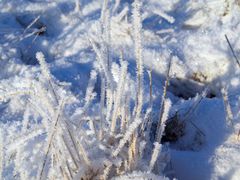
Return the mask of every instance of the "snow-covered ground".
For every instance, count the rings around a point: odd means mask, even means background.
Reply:
[[[0,174],[3,179],[79,179],[85,176],[86,179],[109,179],[117,175],[116,179],[162,179],[166,178],[184,180],[217,180],[240,179],[240,112],[240,66],[237,61],[240,57],[240,0],[88,0],[0,0],[0,128]],[[159,147],[156,161],[153,147],[161,106],[168,104],[164,109],[162,120],[167,117],[165,132],[161,141],[163,145]],[[150,130],[142,137],[140,132],[145,122],[149,117],[152,124]],[[138,151],[138,159],[134,153],[125,158],[132,148]],[[148,74],[152,74],[152,96],[150,99],[150,78]],[[166,77],[170,80],[165,94],[164,88]],[[160,129],[165,127],[164,120]],[[76,143],[81,152],[77,152]],[[167,102],[161,104],[163,98]],[[143,80],[141,85],[141,75],[143,75]],[[142,86],[142,91],[137,88]]]

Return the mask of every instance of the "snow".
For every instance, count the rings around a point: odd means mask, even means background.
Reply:
[[[181,180],[228,179],[237,180],[240,176],[240,122],[239,118],[240,96],[240,69],[226,39],[226,35],[236,55],[240,60],[240,4],[239,0],[115,0],[111,1],[105,0],[0,0],[0,102],[0,179],[33,179],[40,178],[71,179],[83,177],[109,179],[177,179]],[[166,98],[169,104],[168,111],[164,115],[165,119],[175,117],[182,126],[184,133],[173,142],[161,143],[154,141],[164,87],[170,61],[170,81],[167,87]],[[150,98],[149,76],[152,72],[152,97]],[[151,124],[152,128],[146,127],[150,132],[140,129]],[[164,123],[160,129],[164,131]],[[154,156],[151,162],[152,152]]]

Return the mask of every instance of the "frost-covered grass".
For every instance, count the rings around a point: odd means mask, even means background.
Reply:
[[[0,5],[0,63],[1,67],[0,78],[0,179],[174,179],[239,179],[239,134],[240,130],[239,115],[240,69],[238,65],[239,56],[240,9],[238,0],[171,0],[60,0],[56,1],[40,0],[1,0]]]

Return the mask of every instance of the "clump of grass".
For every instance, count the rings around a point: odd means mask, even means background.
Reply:
[[[152,76],[151,72],[149,73],[150,83],[150,94],[149,98],[150,102],[148,110],[144,113],[143,104],[143,98],[144,94],[143,85],[143,56],[142,35],[141,2],[138,0],[133,1],[133,20],[134,42],[135,57],[137,66],[136,72],[136,82],[132,81],[132,77],[128,72],[128,64],[121,52],[120,63],[112,62],[109,54],[110,48],[108,26],[105,27],[110,15],[107,9],[109,1],[105,0],[103,4],[101,22],[100,42],[96,42],[89,37],[93,49],[96,54],[97,64],[90,74],[90,78],[83,103],[83,105],[75,106],[79,101],[66,89],[58,84],[52,76],[42,52],[37,52],[36,57],[40,65],[41,72],[38,78],[33,80],[27,91],[21,90],[9,92],[8,88],[0,100],[7,100],[13,97],[24,98],[24,103],[28,103],[27,109],[24,113],[23,124],[18,130],[19,140],[12,142],[8,142],[10,147],[17,145],[15,149],[11,148],[5,152],[13,159],[14,177],[22,179],[68,179],[109,179],[113,177],[123,177],[127,176],[138,177],[153,177],[156,179],[162,178],[162,170],[153,175],[154,168],[163,170],[167,162],[160,163],[159,156],[162,152],[161,138],[162,138],[171,105],[171,101],[165,97],[169,80],[170,67],[169,67],[162,100],[160,118],[154,148],[147,148],[147,144],[151,144],[149,140],[152,105]],[[96,110],[92,112],[90,107],[94,106],[93,101],[97,94],[94,90],[98,75],[101,79],[101,89],[100,112]],[[132,93],[127,88],[131,86],[136,88],[136,98],[131,97]],[[27,158],[38,164],[28,163]],[[68,108],[72,108],[73,113],[69,114]],[[5,165],[0,157],[0,165]],[[77,12],[79,4],[77,0],[76,4]],[[30,115],[35,111],[35,116]],[[134,103],[134,109],[130,106]],[[20,156],[24,151],[24,157]],[[34,168],[28,167],[34,164]],[[0,166],[2,171],[4,167]],[[17,154],[15,159],[14,154]]]

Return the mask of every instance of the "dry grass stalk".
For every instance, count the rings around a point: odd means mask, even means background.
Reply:
[[[148,69],[149,83],[149,103],[151,107],[152,105],[153,100],[152,93],[152,69],[150,69],[149,71]]]
[[[231,122],[230,123],[233,128],[233,116],[231,108],[228,97],[228,93],[226,89],[227,88],[222,88],[222,89],[221,93],[222,91],[223,100],[226,114],[226,118],[227,122]]]
[[[225,38],[232,53],[235,59],[237,64],[238,64],[238,65],[240,69],[240,62],[237,56],[236,55],[236,54],[230,42],[230,40],[229,40],[227,35],[225,35]]]
[[[161,136],[160,134],[160,130],[162,122],[162,118],[165,108],[165,103],[167,90],[169,83],[170,78],[170,74],[172,63],[172,58],[171,56],[170,63],[169,61],[167,72],[166,79],[164,87],[162,99],[161,103],[160,114],[158,123],[157,128],[155,140],[156,142],[160,143]]]
[[[61,104],[59,106],[58,110],[56,114],[56,119],[53,126],[53,130],[50,135],[49,141],[47,145],[47,147],[44,158],[43,162],[40,168],[39,180],[43,179],[42,178],[43,172],[44,171],[48,156],[49,153],[51,148],[55,133],[57,130],[58,124],[62,111],[63,108],[65,103],[65,100],[62,100]]]
[[[67,142],[67,141],[63,135],[62,137],[62,141],[63,141],[66,148],[70,156],[73,161],[74,164],[77,169],[79,168],[78,161],[75,157],[74,154],[71,149]]]
[[[188,121],[189,121],[192,126],[196,129],[197,129],[197,130],[201,135],[205,136],[205,134],[190,118],[191,116],[196,109],[205,97],[206,97],[208,90],[209,87],[207,86],[200,96],[200,99],[199,97],[190,109],[189,107],[189,109],[185,114],[183,118],[183,122],[182,120],[183,126],[185,122]]]

